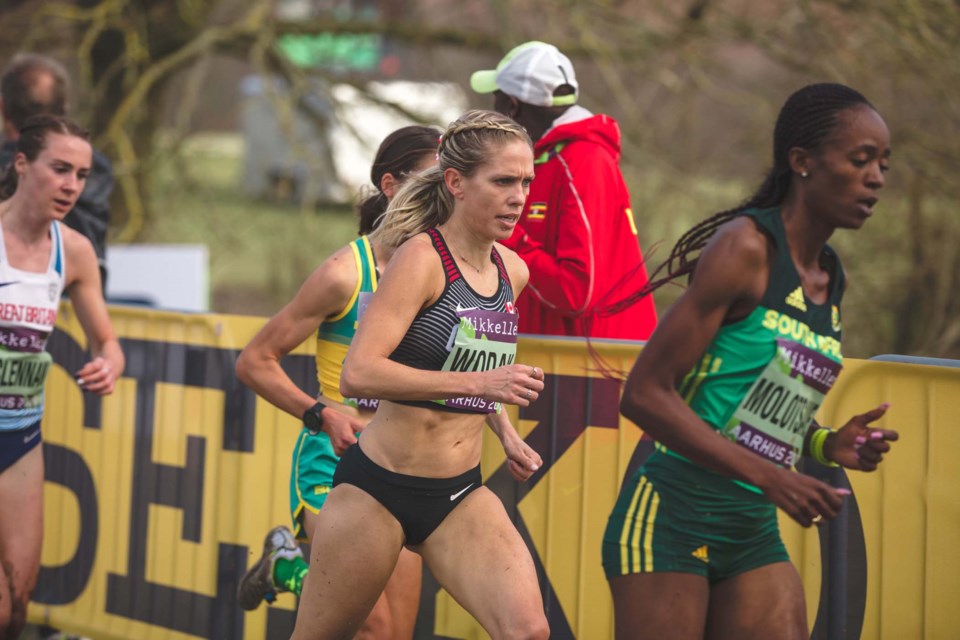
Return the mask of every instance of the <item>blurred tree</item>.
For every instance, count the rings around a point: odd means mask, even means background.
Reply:
[[[4,6],[0,11],[0,39],[23,50],[38,50],[71,59],[67,52],[74,52],[80,92],[84,97],[75,113],[96,133],[96,142],[114,158],[116,176],[123,202],[115,219],[122,222],[121,235],[127,240],[136,239],[147,215],[149,196],[149,159],[154,148],[160,98],[166,84],[175,72],[241,35],[256,33],[258,23],[269,3],[257,2],[237,19],[217,24],[214,20],[231,2],[143,0],[76,0],[59,2],[31,3],[25,7]]]
[[[960,184],[953,178],[960,165],[960,145],[955,134],[960,126],[960,12],[960,4],[952,0],[871,0],[825,0],[817,1],[772,3],[777,20],[757,20],[747,2],[737,12],[733,2],[716,7],[714,37],[730,43],[739,35],[796,78],[837,80],[853,85],[869,96],[890,124],[895,152],[892,171],[879,213],[861,235],[838,238],[838,242],[863,245],[847,268],[855,275],[850,297],[863,319],[853,325],[857,331],[856,351],[869,353],[881,348],[892,352],[960,356],[960,269],[960,256],[955,248],[960,240],[960,225],[953,210],[960,199]]]
[[[656,173],[657,182],[634,178],[634,206],[643,238],[665,238],[669,244],[692,220],[661,209],[664,203],[686,203],[682,194],[711,179],[735,178],[742,199],[770,163],[770,138],[775,115],[786,95],[808,81],[839,81],[858,88],[871,99],[890,124],[895,154],[878,215],[858,234],[837,234],[853,284],[845,304],[848,349],[854,355],[889,352],[960,357],[960,251],[960,218],[953,212],[960,200],[960,184],[953,177],[960,165],[960,65],[960,4],[954,0],[771,0],[762,4],[745,0],[689,0],[685,2],[525,1],[513,15],[537,16],[540,31],[560,34],[557,44],[588,63],[583,101],[618,116],[625,134],[625,163],[633,165],[633,176]],[[712,211],[730,206],[729,196],[721,195]],[[709,211],[689,212],[703,218]],[[539,32],[532,23],[525,33]]]
[[[117,239],[131,242],[138,238],[150,214],[149,177],[153,159],[159,149],[157,135],[161,112],[173,80],[187,69],[200,68],[194,81],[175,85],[188,93],[176,97],[180,114],[197,108],[203,87],[203,65],[213,54],[226,54],[245,60],[256,72],[282,78],[290,89],[287,97],[274,96],[281,115],[296,107],[323,130],[329,125],[307,98],[317,87],[308,76],[332,76],[322,68],[308,71],[294,63],[289,38],[306,34],[382,34],[404,41],[496,46],[496,40],[476,34],[472,36],[449,30],[429,31],[422,23],[356,19],[330,11],[315,19],[285,20],[278,0],[65,0],[40,3],[0,3],[0,50],[0,54],[11,54],[16,50],[36,50],[74,60],[83,99],[76,113],[95,134],[96,142],[113,157],[121,201],[116,211]],[[350,83],[351,78],[341,73],[336,78]],[[392,17],[396,11],[386,11],[383,16]],[[404,3],[387,3],[394,7]]]
[[[960,203],[960,184],[952,177],[960,163],[960,64],[960,4],[954,0],[681,0],[370,0],[380,8],[375,19],[355,19],[336,14],[341,2],[301,1],[317,9],[309,19],[284,19],[275,0],[65,0],[37,3],[7,0],[0,4],[0,56],[27,47],[76,60],[85,118],[116,163],[123,202],[118,236],[135,240],[150,212],[148,171],[159,147],[157,133],[160,104],[174,102],[183,131],[191,113],[204,106],[205,75],[214,54],[242,59],[256,71],[285,77],[298,104],[306,94],[312,75],[280,53],[277,43],[292,34],[378,34],[406,53],[404,77],[455,80],[465,85],[471,70],[495,63],[501,53],[525,38],[552,40],[576,60],[585,106],[618,117],[624,133],[624,161],[642,237],[671,243],[693,221],[744,197],[767,166],[773,118],[786,95],[806,82],[833,80],[853,85],[873,100],[891,126],[896,154],[878,215],[861,233],[837,235],[853,283],[846,304],[848,352],[859,356],[884,351],[960,356],[960,258],[954,247],[960,242],[960,223],[952,210]],[[340,75],[335,78],[363,87],[363,79]]]

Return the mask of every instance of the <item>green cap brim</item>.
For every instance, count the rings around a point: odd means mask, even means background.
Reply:
[[[554,96],[552,100],[552,106],[564,106],[576,104],[578,97],[576,93],[568,95],[560,96]]]
[[[496,80],[497,70],[482,70],[473,73],[471,77],[470,84],[473,91],[480,94],[487,94],[492,93],[498,90]]]

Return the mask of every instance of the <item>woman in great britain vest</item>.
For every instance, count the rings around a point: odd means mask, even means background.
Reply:
[[[532,145],[524,130],[508,118],[492,112],[469,112],[449,126],[440,140],[437,167],[412,177],[389,206],[384,221],[370,239],[397,248],[362,318],[344,363],[339,389],[349,397],[380,399],[378,410],[355,444],[345,451],[334,475],[334,487],[317,519],[312,542],[311,575],[322,572],[323,579],[306,581],[292,639],[352,637],[405,547],[421,556],[439,582],[493,637],[547,638],[548,632],[534,561],[497,496],[484,486],[479,467],[483,427],[490,415],[501,415],[500,402],[529,406],[543,388],[543,370],[515,362],[517,316],[512,302],[526,284],[528,272],[518,255],[495,244],[510,235],[518,221],[533,173]]]
[[[378,287],[380,274],[390,261],[394,248],[367,237],[379,225],[387,206],[410,174],[435,166],[440,131],[429,127],[408,126],[391,133],[380,145],[371,168],[371,179],[376,191],[359,205],[360,237],[325,260],[303,285],[292,302],[274,316],[244,349],[237,362],[237,374],[263,398],[305,421],[294,446],[290,482],[290,507],[293,531],[277,526],[266,535],[262,557],[245,574],[238,587],[238,602],[245,611],[255,609],[263,599],[272,602],[278,592],[289,592],[299,597],[308,567],[295,541],[309,541],[316,519],[331,490],[339,455],[356,440],[356,435],[373,416],[378,403],[377,399],[344,397],[339,390],[342,365],[363,310]],[[420,600],[422,570],[420,557],[404,549],[393,572],[358,634],[363,637],[412,638]],[[316,330],[317,334],[316,361],[320,392],[316,400],[297,387],[280,367],[279,360]],[[539,457],[525,444],[505,417],[495,425],[513,468],[526,480],[540,463]],[[307,422],[318,415],[323,419],[320,428]]]
[[[798,90],[784,104],[774,130],[774,166],[763,185],[744,205],[709,218],[682,236],[665,265],[669,274],[621,302],[626,305],[673,278],[689,274],[691,284],[664,318],[636,361],[624,388],[621,411],[656,440],[656,449],[622,489],[603,538],[603,563],[613,597],[617,638],[752,638],[809,639],[803,587],[779,536],[777,507],[806,528],[834,517],[848,492],[792,470],[801,454],[825,464],[872,472],[898,433],[870,426],[887,412],[886,404],[856,416],[837,431],[817,425],[813,417],[841,370],[841,300],[846,284],[840,260],[827,241],[836,229],[859,229],[872,214],[890,157],[889,133],[882,118],[860,93],[839,84],[817,84]]]
[[[14,161],[0,180],[0,568],[0,637],[16,637],[26,622],[27,606],[39,572],[42,538],[43,467],[41,426],[44,404],[43,386],[53,361],[45,346],[54,327],[62,292],[67,291],[87,338],[92,360],[73,373],[80,388],[101,395],[110,394],[124,367],[124,357],[111,326],[101,291],[99,267],[93,247],[85,237],[61,223],[81,193],[91,166],[92,152],[86,131],[62,117],[34,116],[20,129]]]

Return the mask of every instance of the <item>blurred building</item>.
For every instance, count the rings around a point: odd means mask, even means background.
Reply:
[[[462,113],[468,101],[465,94],[456,84],[412,82],[396,79],[403,76],[404,54],[380,34],[330,33],[287,34],[280,39],[279,49],[293,65],[305,71],[309,79],[305,89],[294,90],[284,79],[249,74],[240,82],[241,123],[245,144],[243,186],[250,195],[300,203],[341,203],[351,201],[357,189],[368,182],[369,164],[381,140],[392,131],[415,120],[443,127]],[[322,17],[354,22],[387,20],[376,0],[281,0],[276,7],[277,18],[287,21],[306,21]]]

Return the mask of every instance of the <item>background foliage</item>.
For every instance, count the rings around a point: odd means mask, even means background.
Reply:
[[[353,222],[343,210],[248,201],[238,193],[240,150],[237,145],[237,77],[248,72],[281,75],[294,87],[290,109],[301,104],[309,77],[277,51],[278,39],[295,33],[351,33],[381,36],[400,57],[400,77],[466,83],[472,69],[490,66],[515,43],[534,38],[554,42],[574,59],[582,85],[583,105],[619,118],[624,134],[624,166],[643,243],[652,263],[665,256],[670,244],[692,223],[747,196],[768,167],[773,119],[786,95],[806,82],[828,80],[848,83],[866,94],[886,118],[893,134],[893,167],[876,214],[862,231],[835,236],[851,282],[845,305],[845,351],[856,357],[888,352],[960,357],[960,224],[955,213],[960,187],[954,176],[960,164],[960,3],[956,0],[688,0],[684,2],[637,0],[297,0],[313,6],[309,20],[291,20],[277,0],[87,0],[39,2],[8,0],[0,4],[0,59],[24,49],[46,52],[68,62],[77,77],[76,115],[92,126],[99,144],[115,162],[118,178],[114,240],[209,243],[216,311],[270,314],[285,301],[315,264],[354,233]],[[320,68],[309,73],[362,87],[367,79]],[[657,295],[661,310],[677,295],[675,289]],[[475,96],[475,106],[489,106],[487,99]]]

